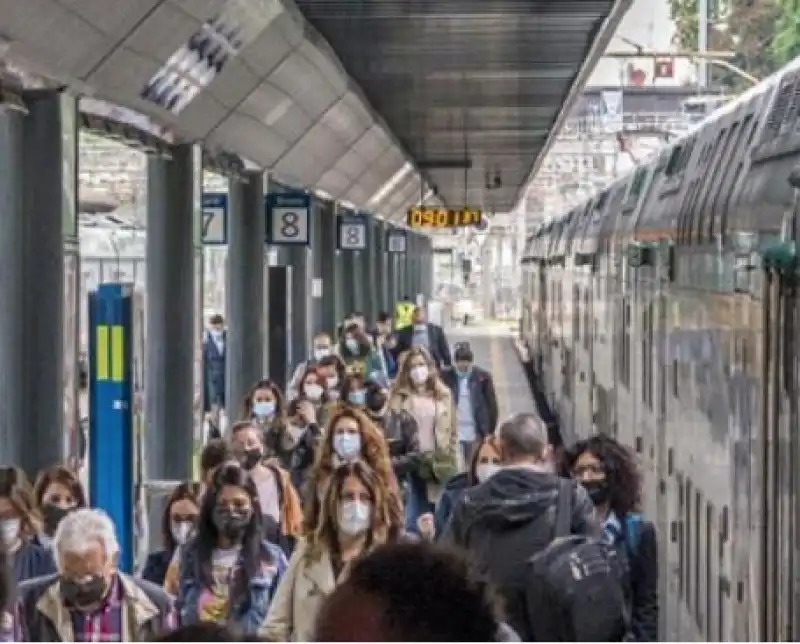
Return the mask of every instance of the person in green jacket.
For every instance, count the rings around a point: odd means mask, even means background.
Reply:
[[[385,376],[383,365],[369,337],[357,324],[349,324],[343,331],[341,335],[338,350],[339,355],[345,364],[347,373],[360,373],[366,380],[374,377]]]

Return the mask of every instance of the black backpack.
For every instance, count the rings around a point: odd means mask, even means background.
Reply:
[[[534,641],[624,641],[630,639],[631,620],[625,592],[627,564],[614,547],[596,538],[571,534],[572,492],[570,482],[565,480],[560,489],[557,504],[553,542],[546,548],[529,559],[528,565],[529,571],[525,594],[526,612],[530,639]]]

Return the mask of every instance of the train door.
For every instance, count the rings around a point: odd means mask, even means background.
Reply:
[[[799,637],[797,597],[800,587],[794,577],[794,568],[798,561],[798,480],[797,468],[800,463],[800,442],[798,435],[797,341],[793,335],[798,321],[798,310],[796,277],[768,266],[764,273],[762,296],[761,379],[760,424],[755,447],[756,459],[751,502],[754,506],[751,538],[755,547],[751,548],[749,638],[761,641],[792,641]]]

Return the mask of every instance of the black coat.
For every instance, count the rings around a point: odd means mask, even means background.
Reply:
[[[520,634],[526,634],[528,621],[525,597],[527,578],[527,560],[549,544],[553,537],[555,509],[561,486],[557,475],[525,468],[508,468],[498,472],[483,483],[465,490],[456,504],[442,540],[466,549],[479,568],[495,586],[504,601],[508,623]],[[600,527],[594,517],[594,507],[585,490],[572,481],[570,488],[572,495],[571,534],[596,536],[600,534]]]
[[[497,426],[499,414],[495,388],[491,374],[487,370],[474,366],[469,376],[470,397],[476,429],[481,439],[493,434]],[[449,387],[453,395],[453,404],[457,409],[460,392],[460,379],[458,373],[453,369],[442,372],[442,379]]]
[[[452,359],[449,345],[442,327],[436,324],[428,323],[429,347],[430,354],[440,369],[447,367],[452,367]],[[397,330],[396,334],[397,342],[393,352],[396,358],[406,351],[412,349],[414,329],[413,324]]]

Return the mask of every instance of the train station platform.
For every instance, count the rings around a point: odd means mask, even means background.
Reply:
[[[229,401],[241,400],[250,384],[267,375],[276,377],[310,354],[315,333],[334,330],[348,312],[361,311],[371,320],[405,297],[433,296],[433,237],[470,225],[485,231],[495,212],[513,211],[632,0],[545,2],[330,3],[311,0],[207,1],[131,0],[2,0],[0,53],[0,319],[0,461],[21,466],[30,476],[77,453],[82,415],[79,320],[90,319],[89,370],[100,388],[89,393],[89,415],[114,427],[143,435],[143,477],[153,481],[190,479],[203,414],[204,248],[226,246],[226,394]],[[144,287],[83,297],[79,223],[86,197],[79,182],[81,130],[113,139],[146,156],[144,177],[135,190],[146,240]],[[479,359],[497,365],[505,414],[528,407],[523,378],[503,338],[474,335]],[[457,213],[478,213],[465,224]]]

